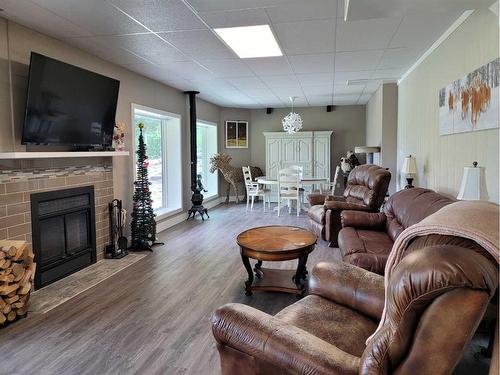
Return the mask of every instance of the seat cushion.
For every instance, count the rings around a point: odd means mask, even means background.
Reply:
[[[345,227],[339,232],[338,241],[339,247],[344,261],[357,266],[382,275],[384,274],[384,270],[388,255],[392,249],[393,241],[386,232],[378,231],[356,229],[352,227]]]
[[[335,303],[319,296],[314,295],[310,295],[279,312],[276,317],[283,321],[302,329],[350,354],[360,357],[365,349],[365,340],[377,329],[377,324],[370,319],[344,306]]]
[[[316,222],[316,223],[324,225],[325,223],[325,212],[324,205],[322,204],[320,205],[315,205],[311,207],[308,211],[308,215],[310,219]]]

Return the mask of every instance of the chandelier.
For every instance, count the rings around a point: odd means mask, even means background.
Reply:
[[[301,130],[303,125],[303,121],[300,115],[294,112],[293,110],[294,102],[296,98],[297,97],[290,97],[290,99],[292,103],[292,110],[288,115],[283,118],[282,123],[284,131],[288,132],[288,134],[293,134]]]

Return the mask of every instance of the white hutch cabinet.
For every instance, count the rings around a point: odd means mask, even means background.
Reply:
[[[303,167],[303,173],[304,177],[320,177],[330,179],[330,151],[331,139],[333,131],[300,131],[294,134],[289,134],[285,132],[264,132],[266,148],[266,176],[273,178],[277,178],[278,170],[293,165],[298,165]]]

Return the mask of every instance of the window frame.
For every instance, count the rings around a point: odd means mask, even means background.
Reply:
[[[184,195],[183,188],[184,172],[182,166],[182,159],[179,167],[180,169],[180,183],[179,187],[180,191],[180,198],[179,207],[169,208],[166,206],[167,202],[167,197],[168,173],[167,169],[168,163],[168,153],[166,150],[165,133],[166,121],[169,119],[175,119],[179,121],[180,131],[179,150],[181,155],[183,155],[182,128],[182,115],[138,104],[134,103],[131,103],[131,122],[133,130],[132,139],[133,164],[132,167],[133,171],[132,174],[135,182],[137,175],[137,159],[136,148],[137,144],[136,140],[138,133],[138,129],[135,123],[135,119],[136,111],[142,111],[147,112],[142,115],[154,117],[162,120],[161,131],[162,177],[162,199],[163,203],[162,207],[155,209],[156,219],[157,221],[179,213],[183,211],[183,205]]]
[[[216,132],[216,152],[219,152],[219,128],[217,123],[197,118],[197,127],[200,122],[201,125],[214,127]],[[208,201],[219,197],[219,181],[217,176],[217,190],[214,194],[213,194],[203,197]],[[207,157],[207,161],[209,161],[208,157],[206,156]],[[207,165],[208,167],[208,162]]]

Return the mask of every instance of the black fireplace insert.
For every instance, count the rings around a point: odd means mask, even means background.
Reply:
[[[35,288],[38,289],[69,275],[96,262],[96,240],[95,217],[94,186],[87,186],[62,190],[31,194],[32,228],[33,248],[37,265],[35,276]]]

